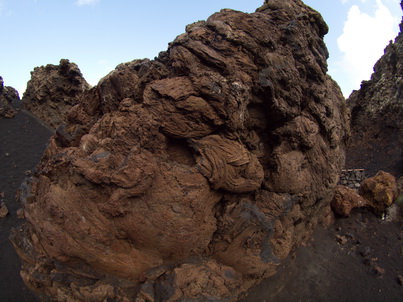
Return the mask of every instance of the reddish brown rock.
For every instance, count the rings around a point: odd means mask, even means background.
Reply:
[[[363,181],[359,189],[359,193],[367,200],[369,204],[375,211],[379,213],[383,213],[388,207],[392,205],[397,196],[397,183],[395,177],[389,173],[383,171],[379,171],[374,177],[368,178]]]
[[[17,216],[19,219],[23,219],[25,218],[24,214],[24,210],[21,208],[16,211]]]
[[[49,64],[45,66],[37,67],[31,73],[31,78],[27,84],[27,88],[22,98],[23,107],[28,110],[49,126],[56,129],[61,125],[66,123],[66,116],[68,111],[79,102],[81,94],[85,91],[90,88],[89,84],[85,81],[81,72],[76,64],[70,62],[66,59],[61,59],[59,65],[55,65]]]
[[[0,218],[3,218],[7,216],[9,212],[7,207],[3,201],[1,204],[0,202]]]
[[[342,245],[346,245],[348,242],[348,240],[346,236],[338,235],[336,235],[336,239],[338,243]]]
[[[368,201],[358,194],[357,191],[346,186],[338,185],[336,188],[334,197],[331,203],[332,210],[338,215],[345,217],[350,216],[350,212],[355,208],[363,207],[368,205]]]
[[[384,213],[387,208],[390,207],[395,200],[399,203],[398,196],[398,188],[396,178],[389,173],[380,170],[375,176],[364,180],[361,185],[358,192],[345,186],[338,185],[336,188],[334,197],[331,203],[332,210],[337,214],[341,216],[348,217],[352,209],[356,208],[365,207],[371,208],[378,214]],[[393,215],[394,217],[396,215],[392,213],[388,213]]]
[[[348,131],[348,115],[344,99],[337,84],[326,74],[327,51],[322,39],[328,28],[319,14],[298,0],[272,0],[252,14],[225,9],[204,21],[189,25],[156,60],[137,60],[120,65],[93,88],[84,92],[79,103],[68,112],[66,126],[58,129],[35,172],[23,183],[20,195],[27,224],[14,232],[12,240],[24,263],[21,274],[28,285],[35,290],[62,300],[101,301],[108,298],[123,301],[225,300],[234,301],[238,295],[263,278],[274,274],[278,265],[299,245],[309,238],[316,225],[329,217],[329,206],[344,160],[345,142]]]
[[[385,273],[385,269],[382,268],[378,266],[375,266],[374,269],[374,273],[375,273],[377,277],[382,278],[382,277]]]

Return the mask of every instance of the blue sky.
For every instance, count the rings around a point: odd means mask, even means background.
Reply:
[[[57,64],[63,57],[77,64],[87,80],[92,86],[120,63],[142,58],[154,58],[161,51],[166,49],[169,42],[184,31],[186,24],[205,19],[222,8],[230,8],[246,12],[252,12],[264,2],[263,0],[213,0],[196,1],[174,0],[169,1],[159,0],[149,1],[125,0],[0,0],[0,75],[4,77],[5,85],[14,87],[22,93],[34,67],[49,64]],[[374,63],[383,54],[383,50],[390,40],[397,35],[402,13],[398,0],[306,0],[305,3],[320,12],[330,27],[330,31],[325,40],[330,53],[329,63],[329,73],[340,85],[345,96],[349,95],[353,89],[358,89],[362,80],[369,79]]]

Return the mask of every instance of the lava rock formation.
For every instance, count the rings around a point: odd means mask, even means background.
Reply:
[[[66,114],[72,107],[78,103],[80,95],[91,86],[87,83],[77,65],[66,59],[61,59],[59,65],[55,65],[49,64],[45,66],[37,67],[31,73],[31,78],[27,84],[27,88],[22,98],[23,107],[29,111],[49,126],[55,129],[66,122]]]
[[[187,26],[186,33],[180,35],[154,60],[137,60],[120,65],[94,87],[84,92],[67,116],[67,125],[58,128],[35,172],[21,187],[20,196],[27,223],[12,234],[12,241],[23,261],[22,274],[24,280],[32,289],[62,301],[101,301],[108,298],[120,301],[232,301],[261,279],[274,274],[278,265],[299,245],[308,239],[318,223],[325,223],[330,211],[330,203],[345,157],[345,144],[349,131],[348,111],[339,87],[327,74],[327,51],[323,38],[328,29],[320,14],[298,0],[270,0],[252,14],[226,9],[202,21]]]
[[[15,103],[20,101],[19,95],[17,90],[10,86],[4,86],[4,81],[2,77],[0,75],[0,116],[2,116],[6,118],[13,118],[16,112],[10,104]]]
[[[351,110],[351,128],[352,134],[347,153],[347,167],[362,168],[366,169],[369,175],[373,175],[381,169],[391,173],[397,177],[403,176],[403,71],[403,21],[400,25],[400,32],[396,39],[387,46],[384,54],[374,66],[374,72],[369,81],[363,81],[360,90],[354,91],[350,96],[347,101],[348,106]],[[403,10],[403,2],[401,4]]]

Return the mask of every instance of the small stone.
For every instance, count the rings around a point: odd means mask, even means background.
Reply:
[[[378,266],[377,265],[374,269],[375,274],[379,277],[382,277],[384,275],[385,271],[386,270]]]
[[[9,155],[9,153],[5,153],[5,156],[8,157]]]
[[[363,264],[367,266],[371,266],[372,264],[371,260],[367,258],[363,260]]]
[[[32,172],[31,170],[27,170],[26,172],[25,170],[25,175],[28,176],[29,176],[33,173]]]
[[[19,219],[24,219],[25,217],[24,213],[24,209],[21,208],[16,211],[18,212],[16,212]]]
[[[7,207],[3,201],[0,205],[0,218],[3,218],[7,216],[9,212]]]
[[[370,247],[366,247],[360,252],[362,253],[360,253],[362,257],[368,257],[371,251],[371,248]]]
[[[336,235],[337,241],[338,243],[342,245],[346,245],[348,241],[347,237],[346,236]]]
[[[400,274],[397,278],[397,281],[399,285],[403,285],[403,276],[401,275]]]
[[[345,235],[347,238],[354,239],[354,235],[351,233],[348,233]]]
[[[4,198],[5,197],[5,193],[4,192],[0,192],[0,198]]]

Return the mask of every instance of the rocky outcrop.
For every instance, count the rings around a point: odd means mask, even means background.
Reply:
[[[375,176],[364,179],[359,188],[358,191],[343,185],[337,185],[331,205],[333,212],[342,217],[348,217],[353,209],[366,207],[371,209],[376,214],[383,215],[394,202],[399,203],[398,199],[399,193],[397,179],[391,174],[380,170]]]
[[[348,112],[339,87],[326,73],[327,50],[322,39],[328,29],[320,15],[299,0],[271,0],[252,14],[225,9],[202,21],[190,25],[155,60],[137,60],[120,65],[81,97],[81,102],[68,112],[66,127],[60,127],[52,139],[35,173],[22,184],[20,195],[27,223],[13,233],[12,240],[24,263],[21,274],[30,288],[54,297],[60,301],[102,301],[108,299],[123,301],[230,301],[261,279],[274,274],[278,265],[299,245],[309,238],[316,225],[326,219],[330,209],[329,205],[344,161],[345,142],[348,131]]]
[[[341,185],[337,185],[335,192],[334,197],[331,203],[331,207],[334,213],[340,216],[345,217],[349,217],[352,210],[357,208],[368,207],[368,201],[360,195],[359,195],[357,191],[347,186]]]
[[[55,129],[61,125],[66,123],[66,116],[71,107],[78,104],[81,94],[86,90],[90,88],[89,84],[85,80],[77,65],[68,61],[70,60],[62,59],[59,65],[55,65],[49,64],[45,66],[37,67],[31,73],[31,78],[27,84],[27,88],[22,99],[23,107],[28,110],[49,126]]]
[[[368,202],[369,206],[373,208],[377,213],[382,213],[389,207],[390,207],[397,197],[398,193],[397,182],[395,177],[389,173],[383,171],[379,171],[374,177],[368,178],[363,181],[359,189],[360,195],[364,197]]]
[[[11,105],[11,104],[19,101],[20,100],[19,95],[17,90],[16,90],[12,87],[8,86],[4,86],[4,82],[2,77],[0,75],[0,116],[2,116],[6,118],[10,118],[14,117],[15,113],[16,113],[14,109]]]
[[[363,81],[360,90],[353,92],[347,101],[348,106],[351,108],[351,122],[352,136],[351,143],[348,148],[347,157],[347,168],[365,168],[370,175],[374,175],[380,169],[393,173],[396,177],[403,176],[403,65],[403,22],[400,25],[400,32],[396,39],[387,46],[384,54],[374,66],[374,72],[369,81]],[[403,9],[403,3],[401,5]]]

